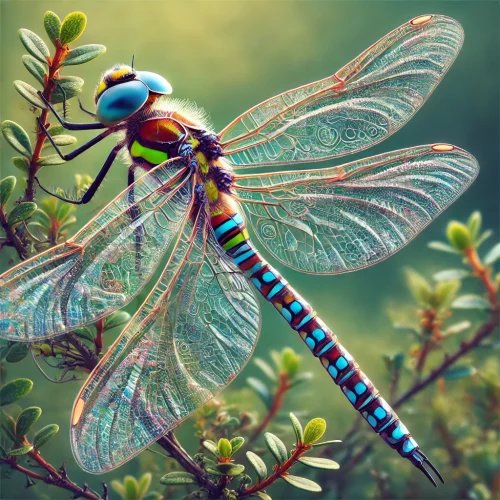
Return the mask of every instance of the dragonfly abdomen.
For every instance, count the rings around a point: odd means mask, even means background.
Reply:
[[[235,210],[227,210],[212,217],[212,223],[217,240],[259,291],[280,313],[290,325],[301,337],[314,355],[318,358],[333,380],[340,388],[355,409],[359,411],[375,432],[381,436],[383,440],[403,457],[408,459],[434,482],[431,476],[424,467],[425,463],[429,464],[434,471],[439,474],[421,451],[416,442],[391,406],[382,398],[374,385],[361,370],[349,352],[341,345],[336,336],[317,315],[313,309],[259,253],[250,242],[243,217]]]

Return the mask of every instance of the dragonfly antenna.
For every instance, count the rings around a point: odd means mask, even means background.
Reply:
[[[135,54],[133,54],[132,57],[132,61],[131,65],[133,71],[134,68],[134,64]]]

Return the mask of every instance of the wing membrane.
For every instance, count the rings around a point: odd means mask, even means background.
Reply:
[[[105,316],[128,303],[141,289],[150,278],[187,214],[187,207],[192,197],[192,189],[188,171],[182,162],[174,160],[156,168],[140,178],[133,185],[135,202],[131,203],[130,188],[124,191],[109,204],[68,243],[57,246],[15,267],[0,277],[0,337],[16,340],[31,341],[67,332]],[[137,240],[138,230],[142,236]]]
[[[423,104],[448,70],[460,50],[463,40],[463,30],[457,22],[447,17],[434,15],[416,18],[393,31],[377,42],[331,77],[298,88],[269,99],[244,113],[223,130],[220,135],[225,155],[236,168],[244,167],[321,161],[363,150],[383,140],[404,125]]]
[[[356,270],[383,260],[404,246],[449,205],[471,184],[478,172],[478,163],[469,153],[450,145],[433,145],[416,147],[372,157],[333,168],[268,174],[236,176],[233,191],[241,200],[251,225],[259,240],[272,255],[284,264],[301,271],[318,274],[335,274]]]
[[[103,472],[118,466],[151,444],[166,432],[176,426],[197,408],[211,399],[230,382],[246,363],[256,342],[260,325],[258,303],[246,279],[227,256],[222,252],[206,223],[204,214],[200,214],[195,222],[188,221],[166,268],[162,276],[141,308],[85,384],[73,409],[72,444],[75,456],[83,468],[94,473]]]

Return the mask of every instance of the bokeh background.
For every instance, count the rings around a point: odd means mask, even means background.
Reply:
[[[78,43],[99,43],[107,46],[107,53],[90,63],[65,72],[86,79],[81,101],[92,109],[94,88],[102,72],[117,62],[129,63],[135,53],[135,67],[163,74],[171,83],[176,97],[191,99],[208,111],[216,132],[253,105],[280,92],[330,75],[383,35],[413,17],[427,13],[441,13],[455,18],[463,25],[466,34],[464,48],[446,77],[419,113],[402,130],[363,155],[374,154],[415,145],[439,142],[453,143],[473,153],[482,167],[476,183],[443,215],[406,248],[385,262],[355,273],[328,277],[304,275],[276,264],[277,269],[306,297],[339,337],[381,391],[387,390],[388,382],[381,355],[407,349],[409,339],[393,329],[386,310],[411,301],[404,283],[403,268],[409,265],[428,274],[448,266],[449,256],[428,250],[427,241],[442,238],[448,218],[465,219],[475,208],[482,211],[485,226],[493,229],[498,240],[499,212],[499,4],[495,1],[348,1],[196,1],[12,1],[0,0],[1,71],[0,118],[15,120],[33,134],[34,118],[27,103],[16,93],[11,81],[21,79],[34,83],[20,61],[25,52],[16,32],[22,26],[45,36],[42,23],[45,10],[53,10],[62,18],[70,11],[81,10],[89,17],[87,29]],[[339,438],[350,426],[356,414],[297,336],[285,324],[271,306],[262,303],[263,328],[255,354],[265,358],[270,350],[291,346],[304,356],[307,368],[315,373],[314,382],[293,395],[287,403],[288,410],[306,410],[327,420],[329,438]],[[149,453],[102,477],[89,477],[73,462],[68,438],[70,410],[80,382],[54,385],[42,378],[30,359],[8,367],[6,377],[31,376],[37,385],[25,404],[43,406],[42,424],[57,422],[61,428],[59,436],[46,446],[44,454],[55,464],[66,462],[74,480],[98,487],[101,482],[152,469]],[[70,187],[77,172],[96,175],[114,141],[110,138],[69,164],[44,168],[40,176],[46,185]],[[79,226],[126,186],[126,167],[119,164],[114,167],[92,205],[78,208],[77,214]],[[16,475],[0,484],[1,498],[58,498],[65,495],[57,489],[41,486],[25,490],[23,477]],[[427,421],[419,416],[419,408],[425,408],[434,390],[430,389],[418,398],[411,414],[404,414],[406,423],[431,457],[433,446]],[[246,378],[257,373],[251,363],[228,389],[244,408],[260,404],[257,399],[243,398]],[[11,162],[12,151],[2,138],[0,176],[20,175]],[[269,490],[273,498],[308,498],[313,496],[280,483]],[[367,498],[368,477],[359,476],[347,491],[348,498]],[[452,498],[453,477],[440,489],[424,488],[425,498]],[[189,420],[178,431],[179,438],[191,452],[197,448]],[[17,258],[8,248],[0,254],[0,272],[9,268]],[[70,116],[76,121],[86,119],[73,103]],[[402,459],[397,466],[405,476],[412,466]],[[144,291],[127,309],[134,312],[148,290]],[[91,137],[92,133],[81,132],[79,142]],[[16,194],[21,195],[22,185],[17,185]],[[415,470],[414,480],[422,479]]]

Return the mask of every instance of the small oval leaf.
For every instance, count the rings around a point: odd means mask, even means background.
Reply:
[[[35,435],[33,443],[34,447],[38,449],[51,439],[59,430],[59,426],[56,424],[49,424],[38,431]]]
[[[28,171],[29,165],[25,158],[16,156],[12,158],[13,163],[15,167],[22,171],[23,173],[27,173]]]
[[[218,447],[219,455],[224,458],[228,458],[231,456],[232,452],[232,447],[229,440],[225,438],[221,438],[218,442]]]
[[[5,206],[13,191],[16,185],[16,179],[13,175],[5,178],[0,181],[0,206]]]
[[[252,388],[260,397],[263,401],[265,405],[269,408],[272,402],[272,398],[270,393],[267,387],[261,380],[254,377],[248,377],[247,382]]]
[[[43,63],[47,64],[49,62],[47,60],[50,56],[50,52],[47,46],[43,40],[37,35],[31,31],[26,29],[21,29],[18,31],[21,41],[30,54]]]
[[[84,80],[78,77],[74,76],[66,76],[59,79],[60,80],[55,80],[56,84],[56,87],[52,94],[51,102],[55,104],[64,102],[64,100],[68,100],[74,97],[80,93],[84,83]]]
[[[33,386],[33,382],[29,379],[24,378],[20,378],[12,381],[4,385],[0,390],[0,406],[4,406],[12,403],[22,398],[28,394],[32,390]]]
[[[71,65],[77,65],[86,63],[96,58],[106,52],[106,48],[104,45],[94,44],[82,45],[84,46],[77,47],[71,50],[66,58],[62,64],[66,66]]]
[[[249,462],[255,470],[257,474],[259,481],[261,481],[266,478],[268,473],[266,465],[260,457],[251,451],[247,451],[246,455]]]
[[[325,446],[326,445],[340,443],[343,441],[341,440],[327,440],[327,441],[315,443],[314,442],[313,447]]]
[[[452,246],[461,252],[465,250],[471,243],[471,235],[469,229],[465,225],[460,222],[456,221],[452,221],[448,223],[446,234],[448,239]]]
[[[479,309],[483,310],[491,308],[491,305],[487,300],[480,296],[473,294],[467,294],[459,297],[454,300],[451,305],[453,309]]]
[[[13,148],[24,156],[30,158],[32,154],[32,150],[30,140],[28,135],[24,129],[20,125],[15,122],[9,120],[5,120],[1,126],[1,130],[3,135],[6,140]]]
[[[489,266],[493,264],[499,259],[500,259],[500,243],[497,243],[486,255],[484,259],[485,264]]]
[[[202,442],[203,446],[215,456],[218,458],[219,458],[219,453],[218,448],[216,443],[210,440],[206,440]]]
[[[108,330],[128,323],[131,319],[131,315],[125,311],[118,311],[105,319],[104,324],[104,330]]]
[[[297,442],[297,444],[299,444],[303,443],[304,439],[304,435],[303,431],[302,426],[296,416],[292,413],[289,414],[295,434]]]
[[[66,146],[74,144],[77,142],[77,138],[73,136],[69,135],[56,135],[56,136],[52,138],[55,144],[59,146]]]
[[[323,458],[313,457],[302,457],[297,460],[307,466],[313,468],[320,469],[324,469],[335,470],[340,468],[339,464],[335,461]]]
[[[265,441],[268,448],[278,463],[283,464],[288,458],[288,453],[284,444],[278,437],[268,431],[264,436]]]
[[[7,221],[10,226],[14,226],[28,219],[33,215],[37,208],[36,204],[32,202],[24,202],[15,206],[11,212],[9,213]]]
[[[29,345],[24,343],[15,343],[11,345],[11,346],[5,358],[7,362],[12,363],[16,363],[24,359],[27,355],[29,351]]]
[[[37,407],[31,407],[24,409],[17,419],[16,428],[16,436],[19,441],[22,437],[26,435],[34,424],[38,420],[42,413],[41,408]]]
[[[72,12],[65,17],[62,23],[60,30],[60,35],[59,37],[62,44],[68,44],[74,41],[82,34],[85,29],[87,22],[87,17],[81,12]]]
[[[210,474],[222,476],[233,476],[231,477],[237,476],[243,473],[245,469],[243,465],[228,463],[221,463],[206,468],[207,472]]]
[[[299,489],[306,490],[304,491],[318,492],[322,491],[321,486],[314,482],[308,479],[296,476],[290,475],[285,475],[280,477],[291,485]]]
[[[164,485],[176,485],[193,484],[197,483],[196,477],[192,474],[182,471],[175,472],[171,472],[165,475],[160,479],[160,483]]]
[[[41,109],[45,109],[45,105],[38,95],[36,89],[32,86],[27,83],[20,80],[15,80],[13,83],[15,88],[20,95],[33,105]]]
[[[438,241],[433,241],[428,243],[428,248],[446,253],[457,254],[459,253],[456,249],[449,245],[445,243]]]
[[[139,485],[138,498],[142,499],[149,489],[152,481],[152,474],[148,472],[142,475],[139,479]]]
[[[57,154],[52,154],[54,155],[49,155],[45,157],[41,157],[38,162],[37,162],[39,166],[50,166],[63,164],[67,161],[63,159]]]
[[[32,451],[33,447],[32,445],[26,445],[10,450],[7,454],[10,456],[20,456],[25,455],[31,451]]]
[[[244,445],[245,441],[246,440],[242,437],[236,437],[232,439],[231,438],[230,442],[232,449],[232,451],[231,456],[232,456]]]
[[[0,421],[1,429],[5,435],[13,441],[15,441],[16,437],[16,432],[15,428],[16,424],[15,420],[9,415],[2,410],[0,412]]]
[[[326,423],[324,419],[320,418],[315,418],[310,421],[306,426],[304,432],[304,444],[311,444],[316,442],[322,437],[326,430]]]
[[[474,367],[469,365],[463,366],[458,366],[450,368],[444,373],[443,377],[447,380],[456,380],[468,377],[473,375],[477,373],[477,371]]]
[[[269,364],[261,358],[256,357],[253,361],[254,363],[271,381],[276,382],[277,380],[277,375]]]
[[[449,270],[444,270],[437,273],[433,275],[434,280],[439,281],[460,280],[465,278],[471,276],[470,272],[464,269],[447,269]]]
[[[59,17],[55,13],[51,11],[46,11],[44,18],[44,24],[45,30],[51,41],[56,47],[56,40],[60,37],[61,21]]]
[[[45,84],[44,76],[48,73],[46,73],[44,65],[37,60],[37,59],[30,55],[22,55],[22,61],[27,70],[32,74],[41,85]]]

